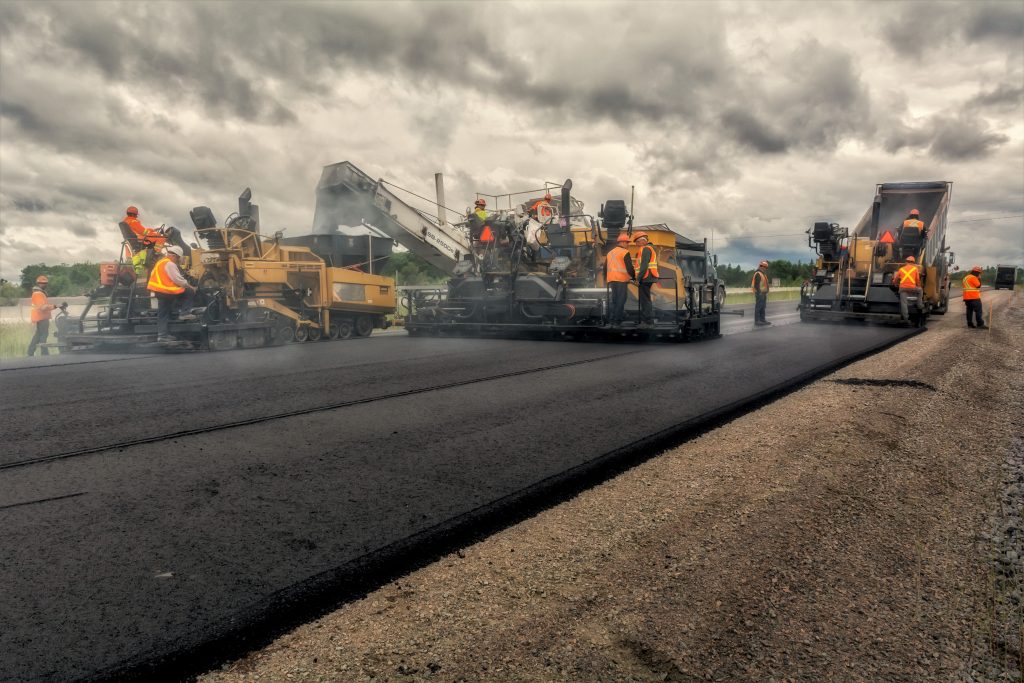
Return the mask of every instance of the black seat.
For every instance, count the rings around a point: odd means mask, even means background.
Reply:
[[[133,254],[137,253],[144,247],[138,238],[125,221],[118,222],[124,241],[128,243]]]
[[[921,230],[917,227],[905,226],[901,228],[897,242],[897,247],[900,258],[904,259],[908,256],[917,254],[920,249],[922,242]]]

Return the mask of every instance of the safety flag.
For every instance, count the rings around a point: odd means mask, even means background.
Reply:
[[[887,244],[892,244],[895,240],[890,230],[886,230],[881,239],[880,238],[880,243]]]

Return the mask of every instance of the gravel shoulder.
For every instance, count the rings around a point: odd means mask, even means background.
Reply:
[[[991,331],[967,330],[958,301],[945,317],[933,318],[926,333],[852,365],[680,446],[570,500],[408,575],[200,679],[209,682],[272,680],[417,681],[978,680],[1024,679],[1021,627],[1024,541],[1020,516],[1024,496],[1024,299],[1019,292],[985,293],[985,305],[994,311]]]

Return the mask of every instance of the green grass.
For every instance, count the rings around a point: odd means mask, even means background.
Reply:
[[[734,290],[727,290],[726,305],[733,304],[749,304],[754,302],[754,296],[752,292],[738,292]],[[800,294],[799,290],[789,291],[769,292],[768,301],[795,301],[799,300]]]
[[[34,327],[31,323],[19,322],[2,322],[0,326],[0,359],[25,357],[28,345],[34,333]],[[53,328],[51,323],[51,343],[53,340]]]

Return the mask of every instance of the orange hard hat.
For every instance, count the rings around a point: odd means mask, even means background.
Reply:
[[[915,208],[910,211],[910,215],[913,216],[919,216],[920,214],[919,210]]]
[[[979,266],[976,265],[972,267],[971,272],[974,273],[979,273],[983,272],[983,269]]]
[[[617,238],[616,241],[617,243],[622,242],[626,242],[627,244],[630,240],[630,239],[629,235],[625,233],[620,233]]]
[[[642,238],[646,239],[650,240],[649,239],[648,235],[644,232],[639,232],[633,236],[633,240],[636,241]]]
[[[45,275],[40,275],[36,278],[35,282],[38,284],[47,284],[48,282],[48,277]]]
[[[137,216],[139,212],[138,208],[134,206],[128,206],[126,210],[126,214],[128,215]]]
[[[477,198],[474,205],[483,207],[486,206],[486,200],[482,198]]]
[[[911,255],[907,257],[906,262],[911,263],[915,263],[916,261],[915,257]]]

